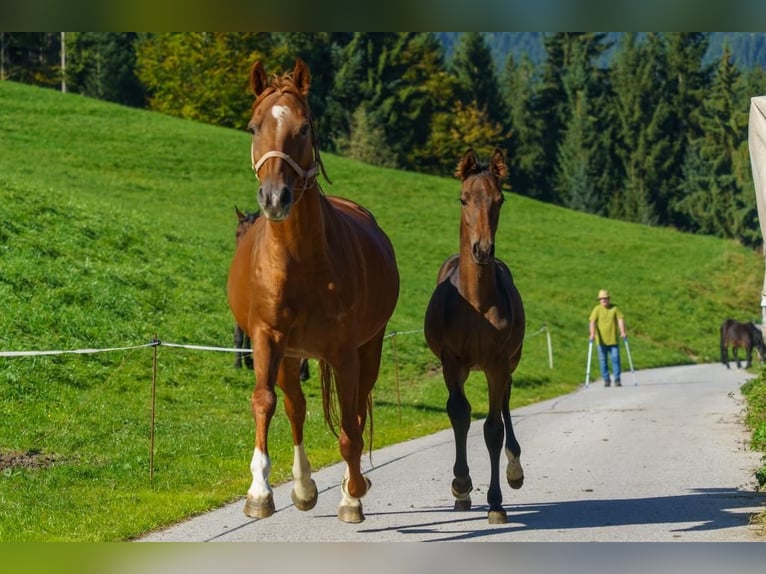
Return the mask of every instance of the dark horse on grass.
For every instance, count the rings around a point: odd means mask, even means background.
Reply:
[[[305,63],[298,59],[291,73],[268,77],[259,61],[250,71],[250,86],[255,97],[249,128],[252,133],[251,158],[256,178],[261,182],[257,194],[261,214],[237,246],[228,278],[228,298],[233,315],[252,340],[255,368],[255,383],[251,403],[255,424],[255,447],[250,467],[253,477],[243,512],[253,518],[269,517],[275,509],[269,478],[271,464],[267,438],[277,399],[275,387],[282,389],[285,409],[291,425],[294,448],[292,500],[301,511],[314,507],[318,494],[304,446],[305,399],[299,380],[300,357],[318,359],[325,421],[339,438],[339,448],[346,465],[337,517],[344,522],[364,521],[361,499],[371,486],[361,469],[365,425],[372,412],[371,392],[378,376],[386,325],[394,310],[399,294],[399,275],[393,246],[370,212],[353,201],[324,195],[316,178],[319,170],[324,174],[308,102],[311,75]]]
[[[236,349],[243,349],[235,355],[235,367],[240,369],[244,363],[246,368],[253,370],[252,346],[250,338],[239,325],[235,325],[234,332],[234,344]],[[235,234],[237,245],[249,229],[260,215],[260,211],[250,212],[244,212],[235,206],[235,212],[237,216],[238,223],[236,229]],[[302,357],[300,365],[300,380],[303,382],[310,378],[310,372],[308,360]]]
[[[733,319],[727,319],[722,324],[720,330],[720,338],[721,360],[724,365],[729,368],[728,346],[732,346],[732,353],[738,369],[742,367],[738,353],[738,348],[744,348],[746,356],[746,368],[750,368],[752,363],[752,350],[756,350],[762,362],[766,353],[762,332],[753,322],[743,323],[739,322]]]
[[[490,486],[486,496],[489,506],[488,519],[490,523],[506,523],[506,513],[503,507],[499,475],[500,456],[504,443],[507,459],[506,478],[513,489],[521,488],[524,478],[520,458],[521,449],[513,431],[509,406],[513,374],[520,361],[525,330],[525,315],[521,298],[508,267],[495,256],[495,236],[504,199],[500,182],[508,174],[501,150],[495,150],[488,165],[480,164],[473,150],[469,149],[460,161],[455,174],[462,182],[461,193],[460,251],[446,260],[438,271],[437,285],[428,305],[425,317],[425,338],[431,350],[441,361],[443,376],[449,394],[446,408],[454,431],[455,449],[454,477],[451,488],[455,501],[454,509],[467,510],[471,508],[470,492],[473,488],[468,465],[466,448],[467,436],[471,422],[471,407],[463,390],[470,371],[484,371],[488,386],[489,410],[484,426],[484,437],[491,464]]]

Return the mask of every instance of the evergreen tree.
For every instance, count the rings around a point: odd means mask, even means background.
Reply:
[[[535,196],[547,201],[564,201],[558,194],[562,188],[556,181],[559,149],[568,125],[574,116],[573,111],[580,97],[578,93],[582,92],[585,97],[582,102],[586,104],[603,91],[598,85],[601,79],[595,68],[595,62],[603,53],[606,47],[604,34],[587,32],[583,33],[556,33],[544,38],[547,57],[542,72],[542,81],[533,108],[540,125],[540,143],[543,159],[542,171],[538,176],[539,186]],[[586,132],[583,136],[587,146],[595,144],[594,134]],[[587,172],[592,174],[592,167],[588,166]],[[590,158],[596,158],[595,152]]]
[[[650,35],[644,43],[639,43],[636,34],[626,33],[623,37],[611,71],[611,83],[614,93],[614,108],[618,126],[614,145],[615,153],[620,163],[617,187],[610,197],[608,213],[611,217],[649,224],[657,221],[652,191],[655,184],[654,175],[660,170],[661,153],[665,148],[662,126],[668,109],[661,99],[663,81],[664,53],[660,39],[655,35]]]
[[[581,91],[575,96],[576,100],[572,109],[572,116],[567,126],[564,138],[559,148],[556,178],[556,184],[558,195],[564,205],[570,208],[586,212],[597,213],[601,212],[601,205],[590,172],[591,159],[589,147],[586,143],[586,139],[589,129],[589,121],[586,113],[587,105],[587,95]]]
[[[749,195],[745,198],[743,190],[735,174],[735,163],[741,144],[747,133],[747,111],[739,108],[736,90],[739,74],[732,62],[729,48],[726,44],[713,79],[709,96],[704,102],[699,119],[701,135],[692,141],[690,147],[690,160],[686,162],[685,179],[682,185],[684,196],[678,203],[678,209],[689,216],[691,230],[731,238],[742,238],[755,217],[755,206]]]
[[[688,223],[684,217],[685,210],[677,208],[678,202],[682,200],[678,192],[683,189],[681,182],[684,177],[682,169],[690,142],[701,136],[700,114],[709,89],[712,67],[703,63],[708,46],[709,36],[705,33],[669,33],[665,35],[667,43],[667,81],[661,93],[666,96],[668,118],[661,127],[668,144],[662,152],[665,162],[664,169],[660,172],[653,190],[658,212],[664,215],[659,223],[675,225],[682,228]]]
[[[495,64],[490,50],[482,34],[478,32],[468,32],[461,35],[455,50],[450,69],[457,81],[458,96],[464,105],[474,102],[479,109],[485,110],[488,118],[492,123],[505,125],[507,120],[507,114],[501,93]]]
[[[138,35],[134,33],[92,32],[73,32],[67,34],[66,40],[67,48],[67,61],[66,78],[68,90],[88,96],[136,107],[143,107],[145,103],[145,89],[136,76],[135,71],[136,57],[134,47]]]
[[[562,142],[558,148],[554,189],[557,202],[585,211],[597,213],[601,212],[599,191],[596,187],[594,160],[604,154],[598,147],[601,143],[594,129],[595,123],[595,111],[591,106],[591,99],[599,96],[604,87],[594,63],[595,59],[599,57],[604,48],[601,42],[603,35],[593,34],[570,35],[565,48],[568,64],[564,73],[563,86],[566,97],[566,120]]]
[[[353,37],[353,33],[307,32],[284,32],[273,34],[274,44],[269,60],[275,70],[293,70],[295,58],[301,58],[308,65],[311,75],[311,88],[309,94],[309,104],[311,108],[320,148],[331,148],[333,136],[329,109],[331,98],[331,93],[338,60],[334,57],[334,53],[350,42]]]
[[[537,91],[537,76],[534,66],[529,58],[523,57],[518,64],[512,56],[508,56],[503,73],[503,94],[509,114],[508,118],[509,134],[507,159],[509,171],[508,181],[512,190],[518,193],[534,197],[539,188],[536,184],[537,176],[544,171],[544,159],[539,136],[541,130],[539,119],[534,113],[534,98]]]
[[[0,79],[20,82],[48,87],[59,87],[61,83],[61,32],[0,32]]]
[[[341,64],[336,75],[332,94],[335,102],[331,112],[335,138],[338,143],[346,142],[352,121],[352,112],[364,103],[370,121],[384,129],[387,147],[394,152],[399,166],[412,169],[418,155],[412,152],[424,144],[429,136],[432,116],[438,110],[445,95],[437,90],[445,85],[443,74],[444,69],[442,47],[431,33],[356,33],[353,39],[343,50]]]

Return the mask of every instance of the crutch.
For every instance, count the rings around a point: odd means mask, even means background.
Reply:
[[[637,382],[634,369],[630,348],[627,337],[626,336],[623,340],[626,351],[628,357],[630,368],[632,375],[634,385],[637,385]]]
[[[590,379],[591,361],[593,345],[593,339],[589,339],[588,356],[587,361],[586,372],[585,383],[585,387],[588,388]]]

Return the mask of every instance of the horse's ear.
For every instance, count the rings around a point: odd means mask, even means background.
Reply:
[[[311,81],[311,76],[307,65],[302,59],[297,58],[293,72],[293,80],[296,87],[304,96],[308,94]]]
[[[458,163],[455,173],[454,172],[455,177],[463,181],[469,176],[477,171],[477,167],[478,161],[473,148],[468,148],[461,159]]]
[[[508,175],[508,169],[504,159],[504,156],[502,152],[499,148],[495,148],[490,163],[490,169],[494,176],[499,180],[505,179]]]
[[[246,215],[236,206],[235,207],[235,211],[238,219],[241,223],[246,217]]]
[[[250,72],[250,87],[253,94],[257,97],[267,86],[267,76],[261,62],[257,60],[253,65]]]

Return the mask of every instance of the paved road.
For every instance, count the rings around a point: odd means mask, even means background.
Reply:
[[[373,452],[372,462],[364,456],[366,471],[374,486],[363,500],[366,521],[355,525],[341,523],[336,517],[343,466],[333,465],[314,474],[320,495],[315,509],[300,513],[290,502],[290,484],[275,488],[276,514],[265,520],[252,520],[243,515],[241,501],[144,537],[144,541],[290,541],[313,542],[505,541],[558,542],[612,541],[629,542],[698,541],[766,541],[749,523],[749,517],[763,508],[766,496],[755,492],[754,470],[759,466],[760,454],[748,450],[743,418],[745,404],[738,388],[752,376],[744,371],[716,364],[663,368],[636,372],[636,387],[628,373],[623,388],[606,388],[594,383],[567,396],[513,410],[514,427],[522,448],[525,483],[520,491],[503,484],[504,505],[508,511],[508,524],[488,525],[486,513],[486,492],[489,470],[480,421],[473,424],[469,437],[469,458],[474,486],[474,508],[468,512],[454,512],[450,490],[453,449],[451,430]]]

